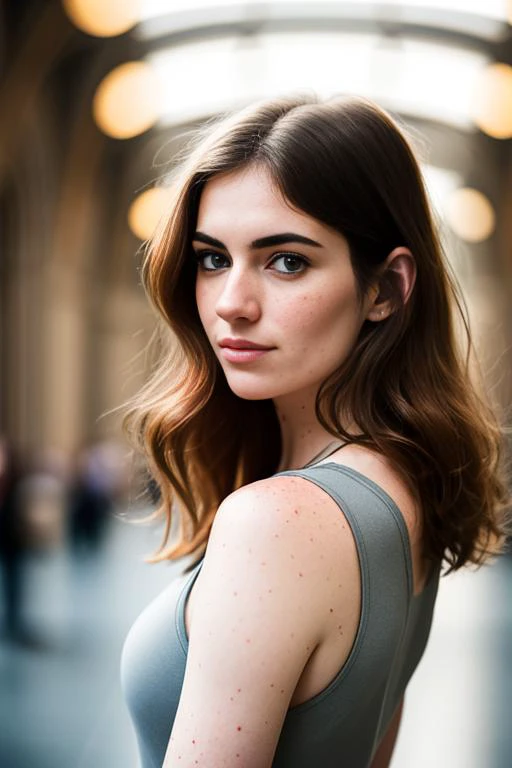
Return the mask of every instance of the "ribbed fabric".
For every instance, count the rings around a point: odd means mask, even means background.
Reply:
[[[310,768],[316,764],[325,768],[367,768],[426,646],[438,587],[440,567],[434,569],[421,595],[413,596],[412,565],[408,531],[401,513],[390,497],[370,479],[351,469],[332,462],[297,470],[282,472],[278,476],[300,476],[313,482],[330,495],[343,511],[353,533],[359,558],[361,577],[361,614],[355,640],[347,661],[327,687],[311,699],[287,711],[273,763],[273,768]],[[201,560],[188,575],[172,583],[139,617],[131,629],[124,646],[121,667],[124,692],[137,734],[142,768],[161,768],[176,713],[183,681],[188,647],[184,617],[186,600],[202,564]]]

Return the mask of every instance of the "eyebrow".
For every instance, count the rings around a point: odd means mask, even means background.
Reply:
[[[298,243],[318,247],[323,247],[320,243],[312,239],[296,233],[287,232],[266,236],[255,240],[250,243],[250,249],[262,249],[267,247],[289,243]],[[219,240],[197,230],[193,236],[193,240],[207,244],[220,249],[227,250],[226,246]]]

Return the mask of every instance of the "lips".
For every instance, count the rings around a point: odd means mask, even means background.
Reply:
[[[219,341],[219,346],[223,348],[227,348],[241,350],[268,350],[273,348],[271,347],[255,343],[245,339],[237,338],[239,339],[230,338],[226,338]]]

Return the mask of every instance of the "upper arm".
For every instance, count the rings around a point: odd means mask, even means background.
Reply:
[[[266,768],[271,765],[277,742],[290,700],[306,662],[320,640],[326,609],[321,596],[320,544],[312,544],[311,525],[292,478],[275,478],[240,489],[221,504],[215,520],[201,573],[196,584],[194,609],[184,683],[164,766],[243,766],[247,768]]]

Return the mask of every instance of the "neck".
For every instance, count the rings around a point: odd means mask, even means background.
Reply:
[[[300,393],[282,398],[275,398],[274,403],[280,427],[282,447],[281,458],[278,471],[303,467],[326,448],[330,444],[334,444],[337,439],[318,422],[315,412],[315,397],[310,395]]]

